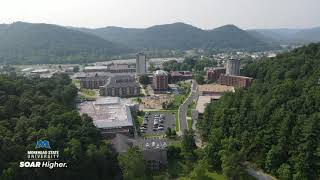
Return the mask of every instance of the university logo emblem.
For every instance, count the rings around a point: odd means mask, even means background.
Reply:
[[[50,145],[48,140],[38,140],[36,144],[36,148],[35,146],[36,149],[40,148],[51,149]]]

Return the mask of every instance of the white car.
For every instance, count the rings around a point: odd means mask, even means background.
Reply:
[[[165,128],[160,126],[159,125],[158,130],[163,130]]]

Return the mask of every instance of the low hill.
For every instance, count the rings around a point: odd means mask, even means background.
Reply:
[[[25,64],[30,63],[62,63],[85,62],[92,60],[96,61],[100,58],[105,58],[110,56],[128,52],[128,49],[115,43],[110,42],[106,40],[96,36],[59,26],[46,24],[35,24],[19,22],[7,25],[0,25],[0,63],[21,63]]]
[[[269,48],[268,44],[256,38],[245,31],[242,30],[233,25],[229,25],[211,30],[205,30],[180,22],[179,23],[167,24],[154,26],[144,29],[123,28],[117,27],[110,27],[95,29],[78,29],[78,30],[96,35],[107,40],[125,44],[133,48],[140,49],[180,49],[184,50],[194,48],[213,48],[222,49],[226,48],[245,49],[265,48]]]

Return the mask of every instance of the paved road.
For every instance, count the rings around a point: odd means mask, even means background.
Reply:
[[[184,130],[188,130],[187,119],[186,120],[188,107],[193,102],[196,97],[197,84],[194,79],[192,82],[191,88],[191,92],[187,99],[181,104],[179,108],[179,112],[180,128],[181,135],[183,135]]]

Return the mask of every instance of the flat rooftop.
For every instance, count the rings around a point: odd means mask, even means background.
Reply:
[[[211,96],[199,96],[196,107],[196,110],[200,113],[204,113],[206,107],[211,101],[211,100],[215,98],[218,99],[221,97],[219,96],[215,97]]]
[[[235,91],[233,86],[229,86],[217,84],[206,84],[204,85],[199,85],[198,87],[198,91],[202,92],[206,91],[207,92],[214,92],[218,93],[227,92],[233,92]]]
[[[243,76],[231,75],[223,74],[223,76],[229,77],[233,77],[243,79],[248,79],[253,80],[254,78]]]
[[[154,75],[167,75],[169,74],[165,71],[161,70],[158,70],[154,72]]]
[[[103,70],[108,69],[108,66],[87,66],[83,69],[88,70]]]
[[[87,101],[80,104],[80,113],[83,114],[88,114],[93,120],[94,125],[99,128],[102,129],[109,129],[125,127],[129,126],[133,126],[132,118],[131,114],[130,109],[119,97],[108,97],[104,98],[100,98],[95,101]]]

